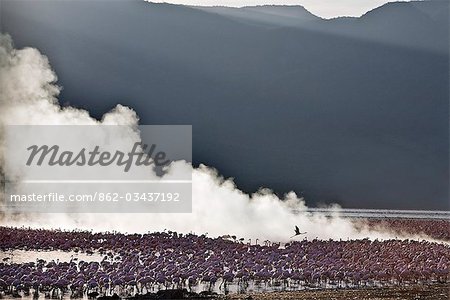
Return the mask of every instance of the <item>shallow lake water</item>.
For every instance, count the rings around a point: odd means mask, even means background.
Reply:
[[[317,213],[328,216],[336,216],[352,218],[379,218],[420,219],[429,219],[446,220],[450,220],[450,211],[436,211],[414,210],[397,210],[375,209],[356,209],[334,208],[309,208],[303,211],[294,210],[294,212],[298,214]]]
[[[0,262],[11,263],[17,263],[36,262],[39,258],[49,262],[53,260],[56,262],[68,262],[72,259],[77,258],[79,262],[82,260],[87,262],[94,261],[101,261],[103,258],[103,256],[97,253],[92,254],[92,255],[80,252],[55,250],[49,251],[23,250],[12,250],[8,251],[0,251]]]

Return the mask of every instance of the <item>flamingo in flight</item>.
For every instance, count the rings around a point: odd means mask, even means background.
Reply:
[[[295,226],[295,235],[292,236],[291,238],[292,238],[299,235],[305,234],[308,232],[300,232],[300,230],[298,226]]]

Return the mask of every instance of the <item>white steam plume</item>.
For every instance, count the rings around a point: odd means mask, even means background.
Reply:
[[[221,178],[214,169],[204,166],[194,169],[190,164],[180,161],[171,166],[170,173],[192,171],[193,191],[192,213],[171,214],[63,214],[11,214],[6,211],[1,212],[0,226],[26,226],[71,229],[85,229],[97,231],[148,232],[167,229],[183,232],[208,233],[212,237],[226,234],[249,238],[269,239],[275,241],[287,241],[292,234],[294,225],[298,225],[302,231],[308,231],[307,238],[334,239],[345,238],[390,238],[394,236],[385,233],[369,231],[360,232],[354,227],[352,222],[337,215],[330,219],[319,213],[305,213],[299,216],[292,213],[293,209],[303,211],[307,209],[303,200],[291,191],[282,201],[269,191],[262,191],[252,195],[248,195],[237,189],[232,181]],[[57,97],[60,90],[56,83],[57,78],[50,66],[46,57],[34,48],[14,49],[10,36],[0,33],[0,171],[4,173],[5,125],[85,125],[108,124],[129,125],[131,135],[138,124],[138,117],[132,109],[119,105],[111,111],[104,115],[101,122],[91,118],[87,111],[70,107],[62,108],[58,103]],[[124,140],[126,144],[132,141]]]

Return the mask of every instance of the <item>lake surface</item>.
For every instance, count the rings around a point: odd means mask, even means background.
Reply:
[[[327,216],[333,216],[337,215],[342,217],[355,218],[394,218],[417,219],[429,219],[450,220],[450,211],[434,211],[412,210],[394,210],[372,209],[350,209],[328,208],[309,208],[304,211],[294,211],[298,214],[307,213],[318,213],[323,214]]]
[[[39,258],[49,262],[53,260],[56,262],[68,262],[72,259],[77,258],[79,262],[81,260],[89,262],[92,261],[96,261],[100,262],[103,258],[103,256],[99,254],[95,253],[91,255],[85,253],[70,251],[63,251],[57,250],[47,251],[25,250],[11,250],[7,251],[0,251],[0,261],[11,263],[17,263],[36,262]]]

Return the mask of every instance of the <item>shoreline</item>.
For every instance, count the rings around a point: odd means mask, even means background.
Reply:
[[[226,296],[225,299],[230,300],[257,300],[294,299],[327,300],[331,299],[340,300],[360,299],[383,300],[414,299],[441,300],[448,300],[450,297],[450,283],[435,283],[433,284],[416,284],[405,286],[381,287],[352,288],[332,289],[289,291],[259,292],[252,292],[244,294],[231,294]]]

